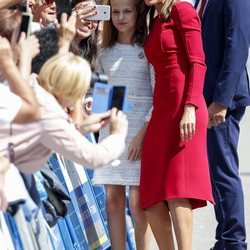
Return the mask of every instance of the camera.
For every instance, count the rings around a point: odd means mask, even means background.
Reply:
[[[95,83],[97,82],[107,84],[108,82],[108,76],[104,74],[97,72],[92,72],[91,78],[91,82],[90,84],[91,88],[93,88]]]

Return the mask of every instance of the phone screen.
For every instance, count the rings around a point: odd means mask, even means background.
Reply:
[[[29,36],[30,29],[31,17],[29,14],[24,13],[23,12],[22,17],[20,28],[20,35],[22,31],[23,32],[26,34],[26,37]]]
[[[113,89],[112,99],[110,108],[116,107],[118,110],[122,110],[123,109],[123,105],[125,97],[125,86],[114,86]]]

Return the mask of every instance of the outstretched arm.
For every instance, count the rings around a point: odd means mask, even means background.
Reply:
[[[22,99],[23,103],[21,109],[15,117],[14,122],[19,123],[26,123],[35,121],[40,119],[40,109],[34,93],[28,84],[23,78],[14,61],[12,50],[9,43],[7,39],[0,36],[0,70],[3,74],[6,80],[8,81],[11,91]]]
[[[44,145],[53,151],[58,153],[68,159],[78,163],[87,167],[94,168],[100,167],[109,163],[118,158],[123,151],[125,147],[125,138],[127,134],[127,130],[128,124],[126,116],[122,112],[115,109],[111,109],[108,120],[110,124],[110,135],[100,142],[96,144],[90,142],[76,129],[74,125],[69,123],[65,118],[58,119],[45,119],[40,123],[44,129],[41,135],[41,140]],[[91,128],[95,127],[92,122],[94,120],[89,120],[89,124],[84,124],[87,125]],[[102,121],[98,122],[102,124]],[[101,114],[96,114],[100,115],[101,118]]]

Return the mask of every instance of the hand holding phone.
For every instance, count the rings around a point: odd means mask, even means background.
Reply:
[[[91,114],[87,116],[86,116],[82,123],[81,125],[80,123],[80,129],[81,133],[86,134],[88,134],[92,132],[96,132],[100,130],[107,122],[110,117],[111,113],[112,112],[108,111],[103,113],[97,114]]]
[[[17,45],[19,53],[18,52],[19,67],[22,72],[22,75],[24,79],[28,80],[30,76],[31,72],[31,67],[30,69],[32,59],[37,56],[40,52],[39,46],[40,48],[39,39],[34,36],[36,35],[32,35],[26,38],[25,37],[24,33],[21,33],[21,35]]]
[[[125,86],[113,86],[112,97],[110,107],[110,109],[114,107],[118,109],[119,110],[123,110],[124,107],[126,88]]]
[[[96,82],[94,86],[93,93],[93,101],[92,112],[97,113],[105,112],[105,111],[109,110],[114,107],[118,109],[119,110],[123,110],[125,106],[126,86],[119,85],[115,85],[115,86]]]
[[[23,31],[20,35],[19,39],[17,42],[18,49],[19,53],[18,52],[19,57],[19,61],[22,60],[27,63],[30,59],[32,59],[37,56],[40,52],[40,46],[38,38],[34,35],[31,35],[27,37],[26,36]]]
[[[108,5],[97,5],[95,6],[96,14],[91,16],[90,16],[86,18],[87,20],[98,21],[105,21],[110,20],[110,6]]]
[[[83,19],[94,21],[110,20],[110,6],[108,5],[92,5],[89,3],[86,4],[82,4],[79,6],[71,10],[76,12],[79,18],[85,20]]]
[[[111,108],[110,126],[110,134],[121,134],[125,137],[127,136],[128,128],[128,121],[126,115],[121,111],[117,111],[117,109],[113,108],[112,110]],[[116,165],[117,164],[115,160],[113,163],[110,164]]]

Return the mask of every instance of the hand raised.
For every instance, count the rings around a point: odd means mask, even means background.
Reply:
[[[18,46],[19,52],[18,51],[19,56],[19,60],[23,60],[27,61],[28,60],[30,61],[40,53],[40,47],[39,40],[34,35],[28,36],[26,39],[24,31],[22,32],[18,42]]]
[[[96,6],[94,5],[84,4],[79,5],[76,9],[75,7],[73,10],[77,15],[78,18],[82,21],[86,20],[87,18],[92,16],[96,14]]]
[[[67,18],[67,14],[65,13],[64,12],[61,16],[61,25],[58,26],[57,31],[59,35],[59,47],[61,48],[65,46],[68,48],[69,45],[74,38],[74,37],[76,33],[76,15],[73,11],[71,15],[68,20]],[[66,50],[65,52],[67,52]]]
[[[63,54],[68,52],[69,51],[69,47],[71,42],[74,38],[76,33],[76,14],[77,13],[73,12],[72,13],[68,20],[67,19],[67,14],[65,13],[62,14],[61,19],[61,25],[57,25],[57,32],[59,36],[58,43],[59,49],[59,53]]]

